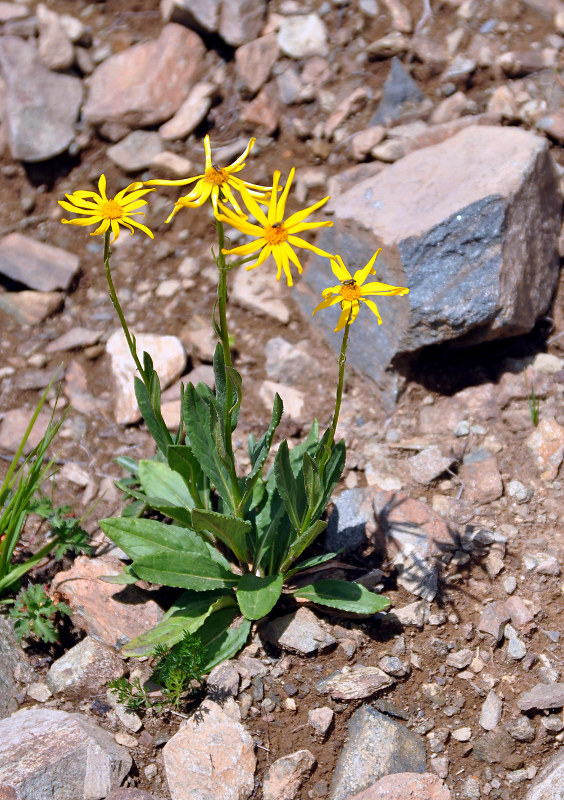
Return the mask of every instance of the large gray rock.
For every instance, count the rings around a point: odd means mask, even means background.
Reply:
[[[66,151],[73,141],[75,135],[74,124],[77,120],[83,97],[82,82],[76,77],[54,73],[43,65],[34,45],[15,36],[2,36],[0,40],[0,76],[4,79],[6,86],[2,115],[11,154],[14,159],[32,162],[38,162],[49,159]]]
[[[100,693],[110,679],[122,677],[125,673],[125,666],[123,661],[111,647],[95,640],[88,636],[69,650],[60,658],[53,662],[46,677],[46,683],[53,694],[63,693],[68,697],[80,699]]]
[[[364,306],[350,336],[348,361],[371,377],[393,399],[394,381],[389,366],[429,345],[449,342],[461,346],[527,333],[550,305],[558,274],[557,240],[562,209],[547,141],[521,129],[473,126],[440,144],[416,151],[333,199],[335,226],[324,230],[317,244],[326,251],[340,253],[351,271],[365,264],[379,246],[383,249],[376,262],[377,280],[411,289],[406,298],[376,298],[384,322],[380,328],[374,315]],[[322,289],[336,282],[326,258],[313,256],[304,278],[314,293],[304,290],[296,296],[308,312],[319,302]],[[316,318],[338,350],[342,334],[332,334],[339,313],[339,307],[321,312]]]
[[[0,240],[0,273],[5,276],[32,289],[44,292],[50,292],[61,289],[68,290],[79,271],[79,258],[73,253],[36,240],[16,232],[12,232]]]
[[[131,767],[132,760],[126,748],[117,745],[112,735],[82,715],[51,709],[25,709],[0,722],[0,791],[14,789],[18,800],[38,800],[43,797],[52,800],[100,800],[120,785]]]
[[[32,681],[35,676],[27,661],[27,657],[15,638],[12,626],[8,620],[0,616],[0,718],[5,718],[17,709],[17,703],[14,697],[18,690],[14,675],[14,671],[18,668],[19,675],[23,680]]]
[[[559,752],[550,759],[544,766],[529,789],[524,800],[560,800],[564,795],[564,752]]]
[[[420,738],[408,730],[404,726],[369,706],[362,706],[352,716],[348,723],[348,738],[339,757],[333,778],[329,800],[344,800],[367,788],[384,775],[407,772],[422,773],[426,771],[425,747]]]

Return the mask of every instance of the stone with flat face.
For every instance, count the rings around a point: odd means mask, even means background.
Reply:
[[[79,269],[79,258],[71,252],[44,243],[18,233],[12,233],[0,239],[0,273],[5,276],[32,289],[44,292],[51,292],[62,289],[67,290],[70,286]]]

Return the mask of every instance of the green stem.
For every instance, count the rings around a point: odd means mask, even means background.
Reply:
[[[339,360],[339,372],[334,412],[331,422],[329,436],[324,448],[324,453],[319,468],[320,474],[323,474],[323,470],[331,454],[332,448],[334,441],[342,400],[344,384],[344,375],[346,360],[346,353],[350,326],[347,321],[343,330],[343,336]]]
[[[219,331],[223,352],[226,371],[226,385],[225,390],[226,394],[224,416],[225,446],[232,467],[231,474],[233,490],[238,502],[240,499],[239,486],[235,468],[235,463],[232,440],[232,423],[233,389],[229,371],[232,367],[227,316],[227,276],[229,269],[225,256],[222,251],[225,246],[225,235],[223,223],[216,219],[218,235],[218,251],[217,265],[219,270],[218,293]]]
[[[117,295],[112,279],[110,267],[110,238],[111,232],[109,229],[104,236],[104,267],[110,292],[110,297],[118,316],[132,357],[143,381],[148,389],[146,375],[137,355],[135,337],[130,332],[128,327],[121,307]]]

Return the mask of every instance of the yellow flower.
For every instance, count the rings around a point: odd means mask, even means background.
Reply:
[[[378,282],[373,282],[363,285],[369,274],[374,274],[373,264],[381,250],[379,249],[365,266],[357,271],[351,276],[340,255],[333,256],[331,262],[333,272],[340,281],[339,285],[325,289],[322,293],[324,300],[314,309],[313,314],[320,310],[340,303],[342,311],[335,331],[342,330],[346,324],[352,324],[358,315],[361,301],[367,305],[376,316],[379,324],[383,323],[375,303],[366,297],[372,295],[404,295],[410,292],[408,288],[393,286]]]
[[[85,216],[85,218],[69,219],[61,219],[62,223],[84,226],[95,224],[100,226],[90,235],[105,234],[110,227],[114,237],[113,242],[117,240],[120,230],[118,226],[122,225],[134,233],[134,228],[140,229],[153,239],[154,237],[148,228],[131,217],[145,214],[137,210],[146,204],[146,200],[140,199],[153,189],[142,189],[142,183],[136,182],[131,184],[121,191],[113,199],[108,199],[106,192],[106,179],[103,173],[98,182],[99,195],[93,191],[86,191],[82,190],[66,195],[67,201],[59,200],[59,204],[68,211]]]
[[[261,186],[247,182],[233,175],[244,168],[246,158],[255,143],[256,139],[252,138],[243,153],[231,164],[223,168],[213,164],[209,136],[204,137],[205,159],[205,172],[194,177],[180,180],[164,180],[154,179],[145,183],[149,186],[183,186],[198,181],[189,194],[179,198],[176,202],[173,211],[166,220],[167,224],[182,207],[199,207],[210,198],[216,215],[218,214],[218,200],[221,194],[222,199],[232,204],[238,213],[244,216],[231,190],[233,188],[240,191],[242,186],[248,189],[261,199],[270,194],[271,187]]]
[[[331,258],[331,254],[313,245],[295,234],[315,228],[332,226],[332,221],[314,222],[303,222],[308,216],[327,202],[327,197],[307,208],[292,215],[284,220],[285,205],[295,172],[293,167],[279,200],[277,198],[278,184],[280,177],[279,170],[274,173],[272,192],[267,213],[263,211],[255,200],[245,189],[241,189],[241,193],[248,210],[257,219],[257,224],[251,223],[220,204],[223,214],[218,215],[217,219],[228,223],[243,233],[253,236],[257,240],[229,250],[223,249],[224,254],[245,256],[260,250],[257,260],[245,268],[249,270],[258,267],[272,254],[277,264],[277,281],[284,271],[289,286],[293,285],[290,262],[295,265],[300,274],[302,267],[293,247],[308,249],[323,256]]]

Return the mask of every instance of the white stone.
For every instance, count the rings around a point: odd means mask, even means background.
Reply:
[[[134,388],[134,378],[136,374],[136,368],[130,353],[122,330],[118,330],[111,335],[106,344],[106,349],[111,359],[111,367],[115,385],[114,416],[119,424],[131,424],[141,420],[141,413],[138,408]],[[142,333],[136,336],[138,357],[142,361],[143,351],[147,351],[152,357],[155,369],[159,375],[162,390],[166,388],[182,375],[188,358],[178,337]]]
[[[289,57],[298,59],[307,58],[317,55],[327,55],[328,47],[327,29],[324,23],[318,15],[314,13],[303,15],[285,16],[281,21],[278,33],[278,44],[283,53]]]

